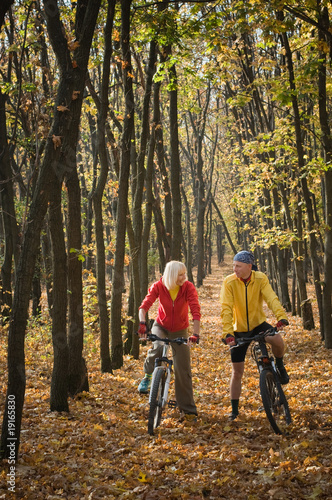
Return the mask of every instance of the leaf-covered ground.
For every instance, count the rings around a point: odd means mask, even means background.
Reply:
[[[147,435],[147,396],[138,395],[137,387],[142,375],[142,365],[148,345],[142,348],[140,361],[125,357],[124,367],[112,374],[100,374],[98,355],[99,351],[98,334],[88,329],[85,350],[89,373],[90,392],[70,402],[70,414],[57,414],[49,411],[49,395],[52,364],[52,349],[47,325],[31,325],[26,341],[27,385],[19,460],[16,466],[15,495],[8,491],[6,464],[0,474],[0,498],[45,499],[142,499],[146,500],[175,499],[246,499],[251,500],[332,499],[332,352],[324,348],[317,331],[304,331],[298,318],[291,317],[286,336],[288,349],[285,357],[291,381],[285,389],[293,418],[288,437],[274,434],[262,409],[258,388],[258,377],[253,361],[248,356],[239,419],[233,423],[228,422],[229,406],[228,388],[230,372],[229,355],[220,338],[219,292],[222,276],[228,273],[229,265],[213,268],[213,273],[199,290],[203,316],[200,347],[192,349],[192,363],[196,403],[200,412],[197,423],[180,422],[177,409],[168,410],[155,437]],[[0,375],[1,379],[0,412],[1,420],[6,385],[5,332],[1,332],[0,344]]]

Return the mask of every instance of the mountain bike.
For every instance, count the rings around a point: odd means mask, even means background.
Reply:
[[[276,328],[271,328],[268,330],[260,333],[250,338],[241,337],[236,339],[237,344],[230,349],[252,342],[251,350],[251,354],[257,365],[260,376],[260,392],[265,412],[271,426],[276,434],[285,434],[288,426],[292,420],[287,400],[279,380],[279,376],[277,370],[274,357],[271,353],[270,349],[266,343],[265,338],[268,336],[273,336],[278,332]]]
[[[171,380],[173,361],[169,356],[169,350],[172,343],[180,345],[183,344],[187,344],[187,338],[179,337],[175,339],[161,338],[153,334],[147,334],[147,339],[153,342],[156,341],[160,341],[164,343],[161,356],[157,358],[156,357],[154,371],[153,370],[149,399],[148,432],[148,433],[154,436],[154,431],[160,424],[163,411],[168,403],[168,407],[176,407],[176,401],[168,400],[168,394]]]

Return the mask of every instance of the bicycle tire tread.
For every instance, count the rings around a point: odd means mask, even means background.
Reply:
[[[150,435],[154,435],[154,429],[159,426],[161,419],[163,409],[160,405],[164,389],[165,383],[166,373],[164,367],[159,367],[154,377],[153,383],[151,387],[150,394],[150,403],[148,421],[148,432]],[[156,418],[156,413],[158,410],[157,421]]]
[[[273,395],[271,398],[271,393],[273,389],[275,395],[277,394],[279,399],[279,403],[276,403],[276,405],[280,411],[282,407],[282,412],[284,419],[284,423],[288,425],[291,423],[291,417],[289,408],[287,400],[282,388],[280,384],[276,381],[272,371],[268,370],[263,370],[260,374],[260,390],[264,408],[266,414],[271,426],[276,434],[282,434],[284,433],[272,412],[271,406],[271,402]]]

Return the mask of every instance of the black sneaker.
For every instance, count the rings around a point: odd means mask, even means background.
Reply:
[[[289,375],[288,375],[286,370],[285,367],[278,367],[277,370],[279,376],[279,380],[282,385],[288,384],[289,382]]]
[[[228,418],[228,420],[233,421],[237,419],[238,415],[238,413],[231,413]]]

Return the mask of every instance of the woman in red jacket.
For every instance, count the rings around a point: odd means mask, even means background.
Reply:
[[[140,322],[139,331],[140,338],[146,338],[147,327],[146,322],[146,314],[156,299],[159,299],[158,313],[151,332],[160,337],[174,339],[178,337],[186,337],[190,343],[197,343],[199,339],[200,323],[201,314],[197,291],[192,283],[187,281],[186,268],[183,263],[176,261],[170,261],[166,265],[162,278],[151,286],[139,309],[139,318]],[[177,404],[181,414],[197,415],[197,411],[193,396],[190,356],[190,350],[188,345],[183,345],[172,344],[175,379],[175,391]],[[148,393],[154,368],[155,358],[159,356],[162,349],[162,342],[156,341],[148,352],[144,365],[145,376],[139,385],[138,389],[140,393]],[[188,338],[188,331],[189,321],[188,308],[190,308],[193,320],[193,335]]]

